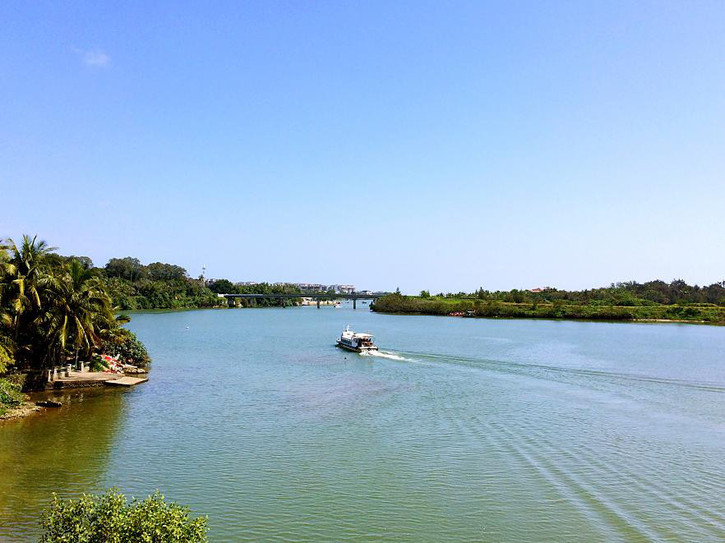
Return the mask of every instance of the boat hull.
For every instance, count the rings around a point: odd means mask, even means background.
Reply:
[[[336,343],[336,346],[342,349],[353,352],[357,352],[359,353],[365,351],[372,351],[370,350],[378,351],[377,347],[366,347],[362,348],[360,347],[356,347],[345,344],[338,340]]]

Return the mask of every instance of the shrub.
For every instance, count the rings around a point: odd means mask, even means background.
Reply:
[[[134,333],[122,327],[112,340],[104,341],[102,348],[105,353],[117,355],[123,361],[142,367],[147,367],[151,361],[145,346],[138,339]]]
[[[90,371],[97,372],[105,371],[108,367],[108,363],[104,361],[102,357],[96,354],[92,358],[90,362]]]
[[[129,503],[124,495],[116,489],[110,489],[104,494],[97,496],[85,494],[79,499],[60,499],[55,493],[50,507],[45,511],[41,522],[44,533],[40,539],[41,543],[93,543],[97,542],[122,543],[198,543],[207,541],[207,517],[190,519],[188,508],[169,502],[158,491],[142,501],[133,500]]]
[[[7,379],[0,379],[0,415],[4,414],[8,408],[16,407],[22,404],[25,398],[21,391],[21,387],[17,384],[12,382]]]

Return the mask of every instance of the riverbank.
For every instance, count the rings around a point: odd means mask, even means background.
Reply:
[[[496,318],[509,318],[610,321],[641,322],[676,322],[725,325],[725,307],[708,304],[658,304],[626,306],[622,305],[586,304],[567,303],[563,301],[523,303],[457,298],[408,296],[393,294],[378,299],[370,308],[375,312],[395,314],[414,314],[465,317]]]
[[[42,387],[37,378],[29,378],[28,374],[17,373],[0,379],[0,421],[19,419],[48,408],[52,409],[61,406],[62,402],[58,400],[58,395],[64,395],[82,392],[91,388],[99,389],[106,388],[110,389],[117,388],[131,387],[148,381],[147,370],[133,366],[127,366],[127,370],[119,373],[102,371],[72,371],[66,375],[62,374],[53,377],[51,381],[42,380]],[[24,384],[33,380],[35,385],[25,392]]]

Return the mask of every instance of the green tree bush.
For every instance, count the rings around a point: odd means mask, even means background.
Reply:
[[[84,494],[80,499],[62,499],[54,494],[50,507],[44,512],[41,523],[44,532],[40,540],[41,543],[201,543],[207,541],[207,517],[191,519],[188,508],[169,502],[158,492],[141,501],[135,500],[128,502],[125,496],[116,489],[111,489],[101,495],[92,495]]]
[[[222,294],[235,293],[236,289],[232,282],[226,279],[219,279],[210,284],[209,289],[213,292]]]
[[[150,362],[150,358],[144,345],[137,337],[134,333],[124,328],[119,328],[113,336],[103,343],[102,350],[108,354],[116,355],[122,360],[140,367],[147,367]]]

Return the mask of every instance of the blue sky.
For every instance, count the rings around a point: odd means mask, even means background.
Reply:
[[[177,263],[196,276],[206,264],[208,276],[244,280],[353,283],[360,288],[447,291],[536,287],[587,288],[616,281],[682,278],[700,284],[725,280],[725,2],[506,2],[4,2],[0,3],[0,238],[37,233],[67,254],[85,254],[101,266],[113,255]]]

